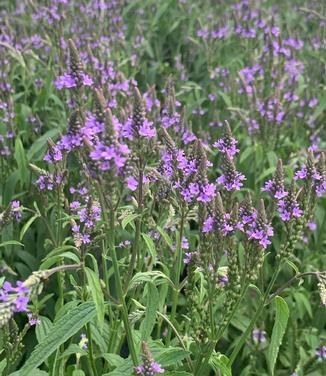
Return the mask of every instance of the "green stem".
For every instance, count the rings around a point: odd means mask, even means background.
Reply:
[[[234,306],[232,310],[229,314],[226,322],[220,328],[217,333],[216,339],[212,341],[205,356],[204,357],[202,365],[201,363],[202,359],[200,359],[197,363],[195,375],[201,375],[204,369],[206,368],[210,358],[218,342],[219,342],[223,335],[226,329],[229,325],[240,304],[240,303],[245,295],[249,285],[249,283],[246,283],[239,298]],[[200,367],[199,369],[197,368]]]
[[[103,273],[105,284],[105,286],[109,296],[110,296],[109,283],[109,279],[107,265],[107,248],[105,239],[104,238],[101,242],[102,252],[102,257]],[[112,309],[110,303],[108,306],[108,316],[109,314],[110,327],[113,327],[114,320],[113,319],[113,314]]]
[[[123,292],[120,273],[118,262],[116,254],[115,243],[115,211],[111,208],[109,212],[109,217],[107,214],[105,197],[101,188],[100,184],[97,184],[98,188],[104,220],[108,245],[113,265],[115,282],[117,290],[118,299],[122,309],[123,322],[125,327],[127,340],[131,357],[134,365],[137,366],[138,364],[138,360],[136,352],[131,328],[128,316],[128,310],[126,305],[125,298]]]
[[[135,348],[133,339],[132,332],[128,316],[128,312],[122,288],[120,273],[115,247],[114,233],[115,219],[115,213],[111,209],[109,218],[110,230],[109,236],[111,256],[114,270],[114,274],[116,285],[117,290],[118,298],[120,302],[122,311],[122,315],[126,332],[127,340],[131,357],[134,365],[137,366],[138,362],[137,356]]]
[[[97,376],[97,371],[95,362],[93,344],[92,337],[92,333],[90,323],[89,323],[86,325],[87,333],[89,348],[89,354],[90,362],[93,374],[96,376]]]
[[[58,217],[57,224],[56,245],[59,246],[61,245],[62,233],[62,217],[61,196],[61,191],[60,187],[58,187],[57,192],[57,211]],[[57,274],[58,292],[59,297],[58,298],[58,310],[63,307],[64,303],[64,272],[60,270]],[[63,259],[61,259],[58,263],[59,266],[63,265]]]
[[[261,299],[260,303],[256,312],[254,316],[248,326],[246,330],[242,335],[236,346],[232,352],[229,361],[229,365],[232,365],[248,336],[251,333],[254,326],[257,320],[261,314],[265,305],[265,304],[269,297],[270,292],[273,287],[279,272],[280,268],[280,263],[278,263],[276,267],[271,280],[264,295]]]
[[[89,357],[87,357],[87,360],[90,365],[90,368],[92,371],[93,376],[97,376],[97,372],[95,363],[95,359],[93,351],[92,334],[90,325],[89,322],[86,326],[89,348]],[[82,267],[81,286],[82,284],[81,299],[82,301],[86,301],[87,297],[86,275],[85,268],[85,262],[86,250],[84,246],[81,249]]]
[[[135,237],[132,249],[132,253],[128,271],[128,276],[126,282],[126,286],[127,286],[132,277],[133,271],[137,260],[138,267],[141,260],[140,258],[139,247],[141,232],[142,217],[143,207],[143,173],[144,173],[142,160],[140,159],[139,171],[138,182],[138,198],[137,196],[138,212],[139,216],[136,219],[136,226]]]
[[[180,225],[179,236],[177,240],[176,253],[176,269],[174,283],[175,287],[172,293],[172,301],[171,318],[171,322],[174,324],[178,302],[180,283],[180,279],[182,264],[182,244],[183,232],[185,216],[185,210],[182,204],[181,211],[181,216]],[[172,330],[170,326],[169,328],[167,338],[166,345],[169,346],[171,338]]]

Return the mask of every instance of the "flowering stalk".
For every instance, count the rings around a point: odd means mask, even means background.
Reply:
[[[137,87],[134,87],[134,103],[133,107],[132,128],[133,135],[137,141],[137,149],[136,153],[137,157],[138,179],[137,186],[138,195],[137,196],[138,216],[135,221],[136,227],[135,236],[133,245],[132,250],[132,254],[129,266],[127,284],[130,280],[132,276],[133,270],[137,260],[138,270],[140,267],[141,260],[140,256],[139,247],[141,233],[141,229],[143,208],[143,183],[145,164],[144,155],[144,141],[141,136],[147,134],[141,132],[146,122],[145,115],[145,107],[143,99]]]

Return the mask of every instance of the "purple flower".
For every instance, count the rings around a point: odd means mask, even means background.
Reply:
[[[202,232],[205,233],[211,232],[213,230],[215,222],[214,218],[212,216],[208,216],[206,220],[204,222]]]
[[[2,289],[0,289],[0,302],[11,302],[13,306],[14,312],[23,312],[27,311],[27,305],[29,301],[29,289],[24,286],[23,282],[17,280],[16,287],[13,287],[11,283],[6,281],[3,285]]]
[[[119,243],[119,247],[124,248],[126,248],[130,246],[131,244],[132,243],[128,240],[124,240],[126,241],[123,241]]]
[[[30,327],[31,326],[35,326],[41,324],[41,320],[36,318],[37,317],[34,317],[32,313],[28,313],[27,315],[28,317]]]
[[[238,172],[234,173],[236,174],[225,176],[227,175],[222,175],[217,179],[217,183],[223,185],[226,190],[229,191],[236,190],[240,190],[243,185],[242,181],[246,180],[245,176],[242,174]]]
[[[219,277],[218,275],[218,280],[219,284],[223,287],[229,282],[228,276],[226,275],[220,275]]]
[[[274,233],[273,229],[270,224],[266,223],[264,219],[261,218],[261,215],[258,214],[256,218],[251,222],[248,225],[248,229],[246,230],[246,234],[249,235],[249,240],[253,239],[255,240],[266,250],[267,246],[271,244],[271,242],[268,238],[274,235]]]
[[[294,217],[298,218],[302,216],[303,212],[299,207],[299,206],[294,197],[289,197],[284,200],[279,200],[278,203],[278,211],[283,221],[290,221],[291,218]]]
[[[233,137],[229,140],[228,144],[225,139],[220,139],[212,145],[215,147],[223,154],[228,153],[231,158],[234,158],[232,157],[240,151],[236,147],[238,141],[234,138]]]
[[[215,185],[211,183],[207,183],[207,184],[200,187],[200,192],[197,198],[197,201],[202,202],[209,202],[215,197],[216,193],[216,187]]]
[[[326,360],[326,346],[324,346],[320,347],[320,348],[316,350],[316,356],[318,357],[318,361],[321,361],[319,362]]]
[[[129,176],[127,179],[127,185],[128,187],[131,191],[135,191],[136,190],[138,186],[138,182],[133,176]]]
[[[20,296],[14,300],[14,303],[16,307],[16,312],[23,312],[27,311],[27,306],[29,299],[28,297],[24,296]]]
[[[229,213],[225,213],[223,222],[221,225],[221,230],[223,235],[226,236],[232,233],[236,230],[244,231],[243,224],[240,222],[236,222],[232,219],[232,215]]]
[[[17,220],[19,220],[22,216],[22,207],[20,203],[21,202],[17,200],[13,200],[10,205],[16,219]]]
[[[317,98],[313,98],[309,101],[308,106],[308,107],[312,108],[316,106],[318,104],[318,100]]]
[[[157,373],[162,373],[160,374],[164,373],[165,370],[163,369],[159,363],[155,362],[153,362],[152,365],[152,372],[154,372],[154,374]]]
[[[90,237],[90,235],[88,234],[83,234],[80,239],[81,239],[82,244],[89,244],[91,242]]]
[[[80,338],[81,338],[80,341],[79,346],[84,350],[88,350],[88,339],[85,333],[81,333]]]
[[[189,248],[189,243],[187,238],[185,237],[183,237],[182,240],[181,244],[181,248],[184,249],[188,250]]]
[[[153,128],[153,123],[145,119],[143,123],[139,128],[139,134],[144,137],[151,138],[155,137],[156,135],[156,130],[157,129]]]
[[[307,170],[306,166],[303,166],[301,169],[296,171],[294,177],[295,180],[301,180],[306,179],[307,175]]]
[[[165,371],[161,366],[160,364],[156,362],[153,362],[149,365],[142,365],[135,367],[135,371],[137,375],[149,376],[153,376],[156,374],[161,374],[165,372]]]
[[[79,201],[75,201],[71,202],[69,206],[71,210],[72,209],[75,210],[79,208],[80,208],[81,204]]]
[[[221,166],[223,173],[217,180],[217,183],[223,185],[226,190],[229,191],[236,190],[240,190],[243,184],[242,181],[246,180],[245,176],[237,171],[233,162],[232,158],[226,150]]]
[[[59,90],[61,90],[64,88],[68,88],[68,89],[76,87],[77,85],[73,76],[67,73],[63,75],[58,77],[54,82],[55,87]]]
[[[314,222],[311,221],[307,223],[307,228],[311,231],[315,231],[317,228],[317,224]]]
[[[83,73],[82,76],[82,81],[84,86],[92,86],[93,84],[93,80],[85,73]]]
[[[254,329],[252,333],[252,338],[254,342],[259,343],[265,343],[267,341],[266,336],[266,332],[264,330],[258,329]]]
[[[190,263],[193,257],[194,253],[192,252],[186,252],[185,254],[185,258],[183,260],[186,265]]]

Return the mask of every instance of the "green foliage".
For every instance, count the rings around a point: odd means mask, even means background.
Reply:
[[[45,337],[40,337],[40,341],[32,353],[23,366],[16,375],[19,376],[28,376],[52,354],[56,350],[71,337],[75,334],[86,324],[93,318],[96,313],[96,310],[93,303],[89,302],[85,302],[70,311],[58,320],[54,325],[50,327]]]
[[[279,351],[286,329],[289,317],[289,309],[285,300],[278,296],[275,299],[276,312],[274,325],[270,344],[268,348],[267,354],[267,358],[269,369],[272,375],[274,375],[274,371],[275,365]]]
[[[161,366],[166,376],[239,376],[270,375],[325,376],[326,362],[321,352],[326,343],[326,258],[326,198],[315,195],[317,188],[326,189],[326,170],[321,153],[326,151],[325,7],[322,1],[293,0],[239,1],[150,0],[100,1],[82,0],[39,2],[3,0],[0,6],[0,231],[0,376],[130,376],[144,373],[143,365]],[[245,176],[241,189],[230,189],[217,181],[222,175]],[[282,218],[282,207],[296,203],[303,214]],[[274,186],[268,191],[262,189],[268,180],[287,192],[280,200]],[[274,230],[265,249],[259,241],[268,226]],[[229,148],[231,144],[239,150],[228,159],[220,141]],[[302,167],[310,169],[304,179],[297,179],[296,173]],[[208,200],[205,196],[213,185],[215,192]],[[204,230],[212,220],[212,231]]]

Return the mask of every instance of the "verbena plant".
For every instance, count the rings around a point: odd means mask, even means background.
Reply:
[[[325,11],[321,2],[231,1],[97,1],[54,0],[45,2],[9,1],[1,5],[0,67],[2,81],[0,85],[1,227],[0,329],[1,335],[0,370],[3,375],[93,375],[196,375],[325,375],[325,332],[326,277],[325,264],[325,197],[326,186],[325,145]]]

